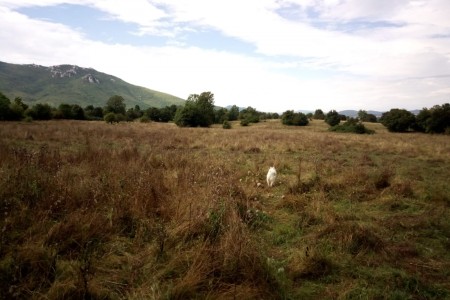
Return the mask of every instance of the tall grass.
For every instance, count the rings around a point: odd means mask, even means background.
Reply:
[[[328,132],[323,122],[316,121],[304,128],[287,128],[276,122],[262,122],[245,128],[233,123],[232,130],[224,130],[219,126],[211,128],[178,128],[172,124],[136,123],[109,125],[104,123],[72,121],[50,121],[27,123],[2,123],[0,127],[0,295],[5,298],[162,299],[210,298],[277,299],[309,297],[332,298],[440,298],[450,296],[449,275],[450,220],[449,215],[450,142],[446,136],[414,134],[399,135],[390,133],[375,125],[376,135],[357,136]],[[264,184],[269,165],[277,166],[278,176],[275,186],[269,189]]]

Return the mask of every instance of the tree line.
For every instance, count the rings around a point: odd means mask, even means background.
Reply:
[[[337,111],[332,110],[325,114],[321,109],[317,109],[314,113],[303,114],[292,111],[287,111],[283,113],[281,117],[283,124],[288,125],[293,125],[304,126],[308,125],[308,121],[313,119],[324,120],[327,124],[331,126],[330,130],[335,131],[361,133],[373,133],[373,131],[369,130],[364,126],[363,122],[379,122],[387,128],[391,132],[407,132],[442,133],[450,134],[450,104],[446,103],[442,105],[436,105],[431,108],[424,108],[416,115],[411,112],[404,109],[395,108],[383,113],[379,120],[375,115],[368,113],[364,110],[360,110],[356,118],[347,117],[338,113]],[[341,125],[341,121],[347,121]]]
[[[39,120],[62,119],[87,120],[103,120],[109,123],[139,120],[143,122],[153,121],[158,122],[172,122],[181,127],[208,127],[214,124],[223,124],[223,128],[231,128],[230,121],[240,120],[241,126],[247,126],[252,123],[256,123],[266,119],[281,119],[282,124],[290,126],[307,126],[312,119],[323,120],[331,126],[330,130],[361,133],[371,133],[364,127],[363,122],[379,122],[392,132],[409,132],[413,131],[429,133],[445,133],[450,134],[450,104],[436,105],[431,108],[424,108],[416,115],[409,111],[396,108],[386,112],[379,118],[361,109],[356,118],[349,118],[333,110],[325,114],[320,108],[308,114],[288,110],[281,114],[261,112],[250,106],[242,109],[234,105],[229,108],[219,108],[214,106],[214,94],[210,92],[204,92],[200,94],[191,94],[182,106],[172,105],[160,108],[152,107],[142,110],[138,104],[127,110],[124,98],[118,95],[114,95],[107,100],[105,107],[96,107],[89,105],[83,108],[76,104],[61,104],[57,107],[53,107],[47,104],[38,103],[31,106],[25,104],[21,98],[17,97],[12,101],[0,92],[0,120]],[[346,121],[343,125],[340,121]]]
[[[213,124],[222,124],[226,122],[240,120],[243,126],[263,120],[268,119],[278,119],[279,115],[275,113],[258,112],[255,108],[249,107],[242,109],[234,105],[229,108],[219,108],[214,106],[214,95],[210,92],[204,92],[200,94],[194,94],[190,95],[183,106],[172,105],[160,108],[154,107],[150,107],[146,109],[141,109],[139,104],[127,109],[124,98],[119,95],[115,95],[109,98],[103,107],[97,106],[89,105],[84,108],[77,104],[61,104],[57,107],[50,106],[49,104],[37,103],[31,106],[23,102],[22,98],[17,97],[12,101],[0,92],[0,121],[27,120],[25,121],[39,120],[62,119],[85,120],[103,120],[109,123],[138,120],[144,122],[154,121],[157,122],[173,122],[182,127],[208,127]]]

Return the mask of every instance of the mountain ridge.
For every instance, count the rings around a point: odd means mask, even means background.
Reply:
[[[153,107],[162,107],[172,105],[182,105],[185,100],[175,96],[144,87],[131,84],[115,76],[98,71],[92,68],[86,68],[75,65],[65,64],[46,67],[41,65],[33,64],[13,64],[0,61],[0,91],[8,97],[12,99],[16,97],[20,97],[26,102],[31,104],[38,103],[47,103],[54,106],[57,106],[62,103],[71,104],[77,104],[83,107],[89,105],[100,106],[104,106],[107,100],[114,95],[119,95],[123,97],[128,108],[138,105],[142,108]]]

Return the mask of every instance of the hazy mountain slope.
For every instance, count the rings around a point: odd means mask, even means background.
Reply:
[[[86,68],[70,65],[63,65],[48,67],[36,65],[22,65],[0,62],[0,91],[11,99],[18,97],[22,97],[25,102],[32,103],[36,102],[45,103],[56,106],[62,103],[74,104],[78,104],[84,107],[91,104],[95,106],[104,106],[107,100],[114,95],[121,95],[125,100],[127,107],[133,107],[139,104],[143,109],[150,106],[161,107],[174,104],[179,105],[184,103],[183,99],[171,95],[146,88],[130,84],[117,77],[108,74],[102,73],[90,68]]]

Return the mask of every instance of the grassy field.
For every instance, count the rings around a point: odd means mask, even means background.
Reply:
[[[0,123],[0,296],[6,299],[352,299],[450,299],[450,136],[438,135],[388,133],[380,124],[366,124],[377,132],[372,135],[360,135],[331,133],[322,121],[314,121],[307,127],[285,127],[275,120],[244,127],[234,123],[231,131],[220,128],[178,128],[172,124],[145,123],[124,123],[109,126],[103,122],[49,121],[50,122]],[[265,176],[270,165],[276,165],[278,176],[273,188],[266,187]]]

